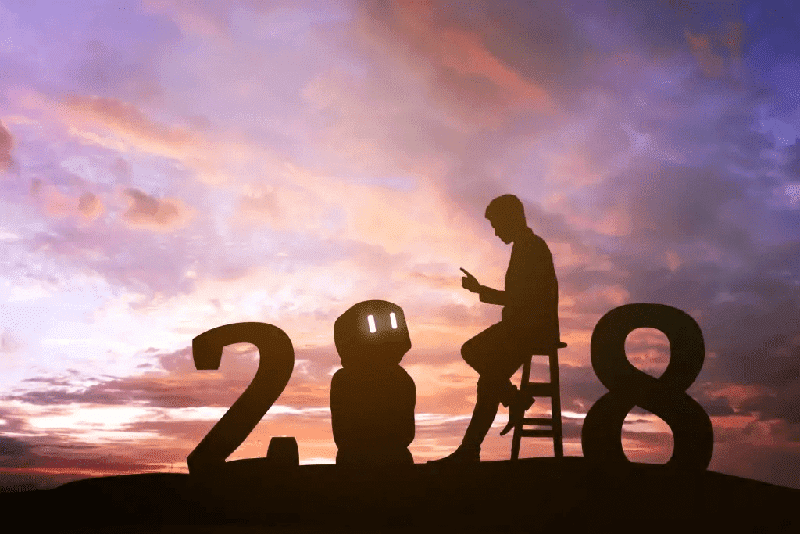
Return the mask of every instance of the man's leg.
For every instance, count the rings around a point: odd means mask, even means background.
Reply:
[[[462,440],[462,446],[471,449],[479,449],[495,418],[499,408],[501,393],[504,388],[503,381],[510,385],[510,381],[488,376],[481,376],[478,381],[477,388],[477,400],[472,417]]]
[[[507,407],[516,400],[519,390],[511,383],[510,378],[522,364],[514,354],[519,351],[506,324],[501,322],[493,325],[464,343],[461,351],[463,359],[481,376],[493,376],[496,383],[495,388],[499,393],[499,402]]]
[[[479,461],[480,447],[496,416],[500,402],[507,406],[517,398],[518,390],[510,383],[510,378],[519,366],[513,354],[509,354],[507,345],[508,333],[504,324],[498,323],[467,341],[462,347],[462,358],[480,374],[477,386],[477,401],[469,424],[461,444],[455,452],[441,460],[470,462]]]

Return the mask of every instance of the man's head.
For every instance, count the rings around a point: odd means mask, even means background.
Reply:
[[[507,194],[498,197],[492,200],[486,208],[485,216],[490,222],[495,231],[496,235],[506,244],[515,241],[522,231],[527,228],[527,224],[522,203],[516,195]]]

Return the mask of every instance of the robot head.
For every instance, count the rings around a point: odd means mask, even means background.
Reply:
[[[404,355],[412,347],[403,311],[398,305],[382,300],[369,300],[355,304],[341,315],[334,323],[334,340],[337,351],[341,357],[343,366],[357,366],[380,367],[398,364]]]

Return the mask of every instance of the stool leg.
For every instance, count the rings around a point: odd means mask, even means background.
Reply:
[[[523,423],[521,419],[520,422],[514,427],[514,431],[512,439],[512,444],[511,459],[516,461],[519,457],[520,445],[521,442]],[[523,370],[520,382],[520,391],[522,391],[529,381],[530,375],[531,361],[529,360],[523,364]]]
[[[514,428],[514,431],[512,439],[512,443],[511,460],[518,460],[521,440],[521,429],[519,425]]]
[[[550,379],[553,386],[552,403],[551,409],[553,434],[554,452],[555,458],[563,458],[562,427],[560,395],[559,373],[557,351],[555,348],[549,355]]]

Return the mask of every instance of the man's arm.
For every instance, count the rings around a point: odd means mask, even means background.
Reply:
[[[506,306],[506,292],[481,285],[478,290],[480,302]]]
[[[552,257],[546,244],[541,238],[535,238],[531,241],[514,244],[505,279],[505,289],[501,291],[484,286],[477,288],[481,302],[516,308],[530,308],[545,305],[555,289],[555,279],[552,262]]]
[[[465,269],[461,268],[466,276],[462,278],[462,287],[472,292],[478,293],[481,302],[501,305],[505,305],[505,292],[487,287],[488,286],[481,285],[475,277]]]

